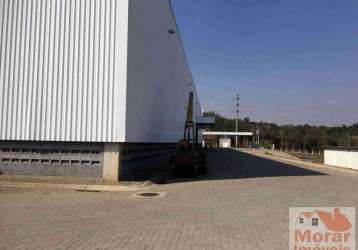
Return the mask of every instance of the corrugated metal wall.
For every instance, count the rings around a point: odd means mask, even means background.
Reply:
[[[182,137],[190,90],[194,92],[194,116],[201,115],[201,108],[189,66],[186,59],[185,53],[169,0],[131,0],[129,8],[128,57],[127,95],[126,136],[126,142],[148,142],[177,143]],[[174,34],[169,34],[168,29],[175,30]]]
[[[76,141],[115,141],[115,97],[114,92],[115,64],[116,46],[115,41],[118,22],[118,9],[122,0],[0,0],[0,140],[7,140]]]

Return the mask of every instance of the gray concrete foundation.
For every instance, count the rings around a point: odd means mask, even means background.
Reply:
[[[103,155],[103,143],[73,143],[51,142],[35,142],[13,141],[0,141],[0,174],[15,175],[31,175],[54,176],[68,176],[91,177],[102,177]]]
[[[103,179],[108,182],[115,182],[119,181],[120,172],[121,168],[122,160],[123,144],[119,143],[105,143],[104,146],[104,154],[103,175]]]
[[[74,143],[52,142],[35,142],[13,141],[0,141],[0,174],[11,175],[26,175],[59,176],[100,177],[107,182],[117,182],[120,180],[144,180],[150,178],[154,173],[164,169],[168,164],[171,155],[176,148],[176,144],[140,143]]]

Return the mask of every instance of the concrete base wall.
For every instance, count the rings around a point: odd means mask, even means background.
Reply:
[[[103,178],[105,181],[112,182],[117,182],[119,179],[121,168],[122,156],[122,152],[123,144],[119,143],[105,143],[104,148],[104,155],[103,174]]]
[[[338,150],[328,149],[330,150],[325,150],[324,155],[324,163],[327,165],[335,166],[345,168],[353,169],[358,170],[358,150],[349,150],[351,151],[345,150]]]
[[[56,176],[70,176],[93,177],[102,177],[103,155],[103,143],[66,143],[44,142],[32,142],[10,141],[0,141],[0,174],[8,174]]]
[[[71,143],[39,142],[0,141],[0,174],[19,175],[69,176],[92,177],[102,177],[105,181],[112,182],[116,182],[119,180],[142,180],[146,178],[156,171],[168,166],[171,154],[176,150],[176,144],[151,144],[145,143],[141,144],[133,143]]]
[[[176,144],[169,144],[125,143],[105,143],[104,150],[103,179],[108,182],[115,182],[119,180],[134,181],[145,180],[153,176],[157,172],[169,166],[170,157],[176,148]]]
[[[138,144],[134,143],[132,144],[124,144],[123,149],[123,157],[121,169],[121,180],[145,180],[153,176],[157,172],[161,171],[169,167],[170,159],[172,154],[176,149],[177,144],[173,144],[169,143],[165,144]]]

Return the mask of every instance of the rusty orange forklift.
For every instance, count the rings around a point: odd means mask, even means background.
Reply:
[[[198,143],[198,127],[194,125],[193,118],[193,92],[190,92],[187,110],[183,139],[180,141],[176,151],[172,156],[171,161],[171,173],[173,177],[182,176],[195,176],[201,173],[207,173],[207,160],[206,153]]]

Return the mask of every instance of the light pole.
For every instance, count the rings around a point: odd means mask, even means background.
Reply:
[[[239,94],[237,94],[236,99],[236,134],[238,131],[238,127],[239,111],[239,98],[240,100]],[[236,149],[238,146],[238,138],[237,134],[235,138],[236,140]]]

